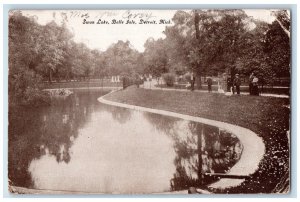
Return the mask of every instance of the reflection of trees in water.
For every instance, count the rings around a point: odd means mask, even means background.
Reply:
[[[144,116],[157,130],[162,131],[169,136],[173,138],[176,138],[176,132],[174,129],[174,127],[176,123],[179,119],[178,119],[171,117],[161,115],[150,113],[143,113]]]
[[[211,126],[199,123],[184,121],[159,115],[149,113],[145,113],[145,117],[159,130],[163,131],[174,140],[174,149],[177,154],[174,160],[176,170],[170,182],[171,190],[176,190],[185,189],[191,186],[202,186],[217,180],[211,177],[206,177],[203,173],[226,173],[239,159],[242,150],[242,146],[237,138],[232,134],[213,126]]]
[[[23,108],[18,108],[10,109],[9,114],[9,178],[14,185],[28,187],[32,186],[30,175],[27,170],[30,163],[34,158],[38,158],[47,153],[56,156],[57,162],[65,161],[67,164],[70,160],[71,156],[69,151],[73,141],[78,135],[78,131],[89,118],[89,114],[94,110],[94,104],[98,96],[88,93],[78,93],[63,99],[62,98],[53,100],[50,107],[33,108],[29,109]]]
[[[242,146],[238,139],[232,134],[224,130],[218,130],[217,133],[212,131],[207,133],[206,134],[205,139],[206,143],[204,148],[206,153],[207,158],[211,159],[212,163],[212,170],[209,172],[224,173],[225,173],[239,160],[242,148]],[[206,130],[208,129],[206,125]]]
[[[105,110],[111,113],[114,120],[115,120],[119,123],[122,124],[126,123],[130,119],[132,115],[132,111],[129,109],[118,107],[112,106],[106,105],[108,106],[103,107],[103,110]]]

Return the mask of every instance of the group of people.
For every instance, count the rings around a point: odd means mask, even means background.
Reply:
[[[223,74],[223,78],[221,78],[218,82],[218,92],[223,93],[225,93],[225,89],[230,94],[236,94],[240,95],[240,87],[242,82],[239,76],[239,74],[235,74],[234,80],[229,77],[227,78],[226,74]],[[259,91],[258,80],[257,76],[253,73],[252,72],[249,78],[249,91],[250,95],[259,95]],[[208,89],[208,92],[212,92],[212,86],[213,82],[212,77],[208,76],[206,80]],[[195,77],[194,73],[191,73],[191,79],[190,77],[191,85],[191,91],[194,91],[195,81],[196,80]]]
[[[234,78],[235,79],[227,78],[226,83],[227,81],[227,92],[231,92],[232,94],[236,94],[235,93],[239,95],[240,95],[240,92],[241,80],[239,76],[239,74],[236,74]]]

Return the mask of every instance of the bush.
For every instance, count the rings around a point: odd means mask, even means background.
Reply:
[[[186,73],[183,77],[184,77],[185,81],[190,83],[191,81],[191,77],[190,73]]]
[[[171,73],[166,73],[162,75],[163,78],[166,84],[166,85],[170,87],[174,85],[175,79],[175,75]]]
[[[41,90],[36,88],[28,87],[25,91],[23,95],[24,96],[20,104],[25,105],[37,106],[46,104],[50,104],[50,97],[48,92],[42,91]]]
[[[9,97],[9,105],[11,106],[22,105],[30,105],[34,106],[42,104],[49,104],[50,97],[49,97],[48,93],[41,90],[41,83],[42,79],[41,76],[35,75],[32,71],[24,69],[22,70],[24,71],[19,71],[18,73],[10,74],[9,77],[9,93],[8,91]]]

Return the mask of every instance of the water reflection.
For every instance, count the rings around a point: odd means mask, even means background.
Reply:
[[[173,118],[160,116],[154,114],[146,113],[145,116],[155,127],[164,132],[173,139],[176,156],[174,162],[176,170],[170,182],[171,190],[181,190],[193,186],[202,187],[211,183],[217,180],[216,178],[206,176],[205,173],[226,173],[239,159],[241,155],[243,147],[239,141],[234,135],[216,127],[198,123],[181,120],[177,120]]]
[[[215,127],[163,116],[104,105],[97,102],[97,97],[101,96],[104,92],[78,92],[65,99],[53,100],[53,106],[35,109],[14,111],[10,110],[9,123],[9,177],[14,185],[33,188],[56,190],[64,190],[103,193],[150,193],[184,189],[190,186],[200,186],[207,185],[217,179],[207,178],[203,173],[224,173],[238,161],[242,150],[242,146],[236,137]]]
[[[9,113],[9,165],[8,163],[9,171],[9,178],[15,186],[33,187],[33,182],[27,169],[32,159],[39,159],[42,155],[49,154],[54,155],[57,162],[70,162],[70,156],[69,149],[71,146],[73,141],[78,135],[78,130],[88,119],[87,112],[93,111],[96,104],[93,100],[104,93],[90,93],[89,92],[82,94],[76,94],[64,99],[52,100],[52,107],[29,108],[10,108]]]

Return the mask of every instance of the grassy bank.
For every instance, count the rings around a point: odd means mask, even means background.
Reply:
[[[262,137],[266,147],[266,153],[256,172],[239,187],[229,188],[225,190],[211,190],[220,193],[259,193],[282,192],[288,190],[289,148],[289,141],[287,135],[289,128],[290,109],[289,108],[289,99],[249,96],[227,96],[220,94],[214,94],[195,92],[156,91],[144,89],[128,88],[128,89],[116,92],[107,96],[106,99],[118,102],[176,112],[225,122],[238,125],[250,129]]]

